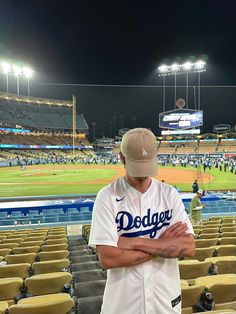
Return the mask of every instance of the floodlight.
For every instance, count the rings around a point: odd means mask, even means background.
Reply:
[[[168,66],[163,64],[164,65],[159,66],[158,69],[160,73],[164,74],[168,72],[169,68]]]
[[[32,69],[28,67],[24,67],[23,69],[23,73],[24,75],[27,79],[31,79],[33,76],[33,70]]]
[[[14,65],[12,66],[13,70],[15,76],[19,76],[20,75],[22,71],[21,67],[18,66],[18,65]]]
[[[179,71],[180,67],[180,65],[176,63],[173,63],[170,67],[172,72],[173,72],[175,73]]]
[[[204,70],[204,68],[206,64],[206,62],[202,60],[200,60],[194,63],[194,65],[195,69],[199,71],[200,70]]]
[[[1,62],[1,67],[3,71],[3,73],[7,75],[10,71],[11,69],[11,65],[8,63],[4,61]]]
[[[191,62],[188,61],[186,62],[182,65],[182,68],[186,71],[190,71],[193,65]]]

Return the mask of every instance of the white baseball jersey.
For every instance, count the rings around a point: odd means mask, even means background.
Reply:
[[[191,224],[185,211],[184,206],[177,191],[172,187],[156,180],[152,179],[151,184],[145,193],[141,193],[128,184],[124,178],[121,178],[102,189],[98,194],[94,205],[91,231],[89,245],[105,245],[117,247],[118,238],[122,235],[129,237],[143,237],[155,239],[159,237],[166,229],[176,222],[181,221],[188,224],[188,233],[194,233]],[[168,259],[160,257],[156,257],[151,260],[135,266],[123,267],[119,268],[109,269],[107,273],[107,281],[104,293],[103,302],[101,314],[168,314],[181,313],[181,293],[178,264],[177,259]]]

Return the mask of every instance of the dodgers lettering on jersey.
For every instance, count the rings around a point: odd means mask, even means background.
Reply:
[[[130,212],[126,211],[119,211],[116,216],[117,232],[124,231],[126,232],[119,234],[122,236],[127,237],[136,237],[145,235],[149,234],[150,238],[154,238],[159,230],[166,226],[170,225],[170,221],[172,217],[172,209],[159,212],[156,212],[151,215],[151,210],[150,207],[147,211],[147,214],[142,217],[138,215],[134,217]],[[140,230],[140,227],[147,228],[149,229]],[[127,231],[132,231],[128,233]]]

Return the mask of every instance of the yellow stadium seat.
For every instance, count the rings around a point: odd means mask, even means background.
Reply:
[[[195,249],[195,253],[193,257],[191,258],[184,258],[187,259],[196,259],[200,261],[204,261],[206,258],[211,257],[212,257],[214,252],[215,252],[215,248],[213,247],[210,247],[206,248],[197,248]]]
[[[42,252],[41,252],[38,254],[40,261],[52,260],[59,259],[64,259],[68,258],[69,254],[70,253],[66,250],[62,250],[60,251]]]
[[[229,273],[232,274],[236,274],[236,259],[234,260],[225,260],[217,261],[215,264],[215,265],[217,268],[217,272],[220,274],[225,274]]]
[[[27,241],[21,242],[20,246],[23,247],[39,246],[41,246],[44,242],[40,240],[41,241]]]
[[[59,272],[63,270],[64,269],[68,269],[68,268],[70,265],[70,261],[67,259],[60,259],[58,260],[54,260],[38,262],[33,263],[32,267],[34,271],[35,274],[49,273],[54,272]]]
[[[6,260],[8,264],[12,264],[27,263],[32,264],[34,262],[37,255],[36,253],[27,253],[25,254],[21,254],[7,255],[5,256],[5,260]]]
[[[45,241],[46,245],[51,245],[58,244],[67,243],[68,242],[66,238],[62,238],[60,239],[49,239]]]
[[[2,241],[2,240],[7,238],[7,236],[5,235],[0,235],[0,241]]]
[[[40,247],[38,246],[33,246],[29,247],[18,247],[13,249],[13,253],[16,254],[34,253],[38,253],[40,249]]]
[[[195,240],[195,247],[198,248],[205,248],[207,247],[216,245],[218,242],[218,238],[215,238],[211,239],[199,239]]]
[[[204,233],[199,235],[199,239],[211,239],[218,238],[220,237],[220,233]]]
[[[0,314],[5,314],[7,309],[9,308],[9,307],[8,303],[4,301],[0,301]]]
[[[215,257],[211,257],[204,260],[206,261],[210,261],[212,263],[216,263],[218,261],[232,261],[236,260],[236,256],[217,256]]]
[[[221,237],[236,237],[236,232],[222,232]]]
[[[203,228],[201,232],[201,234],[206,233],[215,233],[219,232],[219,227],[205,227],[207,228]]]
[[[205,286],[204,285],[194,284],[196,285],[189,286],[181,289],[182,301],[182,308],[187,308],[191,307],[192,308],[194,304],[200,300],[201,295],[204,291],[205,290]]]
[[[224,245],[233,244],[231,245],[236,245],[236,237],[222,237],[220,241],[221,244]]]
[[[47,314],[65,314],[69,313],[72,309],[74,305],[74,302],[70,295],[66,293],[56,293],[58,294],[53,294],[33,297],[24,299],[22,299],[15,305],[11,306],[9,310],[9,314],[40,314],[44,313]]]
[[[198,277],[204,276],[208,275],[209,267],[211,266],[211,262],[201,261],[203,262],[195,261],[191,260],[192,263],[186,264],[187,263],[182,263],[182,261],[179,261],[180,278],[183,279],[187,280],[194,279]]]
[[[213,294],[215,303],[224,303],[231,302],[236,300],[236,281],[233,283],[228,282],[222,283],[216,283],[208,286],[208,291]]]
[[[53,251],[66,250],[68,249],[68,245],[65,243],[61,243],[63,244],[47,245],[43,245],[41,248],[42,251]]]
[[[20,289],[23,285],[23,279],[19,277],[14,277],[16,278],[1,278],[0,281],[0,301],[7,301],[11,302],[16,296],[20,294]]]
[[[1,243],[0,244],[0,249],[12,249],[19,246],[19,243],[3,243],[5,244]]]
[[[0,266],[0,278],[21,277],[20,278],[26,279],[25,278],[29,277],[29,273],[30,265],[29,263],[21,263],[19,264],[12,264]]]
[[[64,285],[69,284],[72,280],[72,276],[70,273],[66,272],[53,272],[55,273],[38,274],[26,279],[25,281],[25,285],[27,289],[27,292],[33,295],[33,296],[40,295],[55,293],[63,292],[64,290]]]
[[[54,240],[61,239],[66,239],[67,241],[67,236],[64,234],[59,234],[57,235],[48,235],[47,240],[51,240],[56,239]]]
[[[236,245],[226,245],[228,246],[224,245],[226,246],[220,246],[217,250],[219,256],[227,256],[225,255],[232,256],[236,256]]]
[[[188,281],[186,280],[181,280],[183,279],[180,280],[181,284],[181,289],[184,288],[188,287],[189,285]]]
[[[23,238],[16,238],[10,239],[6,238],[8,239],[4,239],[0,242],[3,244],[14,243],[18,243],[19,244],[25,239]]]
[[[9,239],[23,239],[27,237],[27,234],[12,234],[7,237]]]
[[[24,241],[28,242],[31,241],[29,242],[34,241],[44,241],[46,237],[47,236],[36,236],[32,237],[34,236],[30,236],[26,238],[25,239]]]
[[[220,231],[223,233],[226,232],[236,232],[236,225],[233,227],[223,227],[225,226],[221,227]]]
[[[205,285],[203,286],[209,287],[213,285],[213,284],[228,283],[232,284],[236,284],[236,274],[221,274],[219,275],[209,276],[199,277],[195,279],[195,283],[201,285]],[[235,291],[236,293],[236,290]]]
[[[9,249],[0,249],[0,256],[6,257],[5,256],[9,254],[11,254],[9,253],[13,250]]]

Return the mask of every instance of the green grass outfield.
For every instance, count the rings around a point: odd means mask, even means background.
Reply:
[[[49,195],[82,194],[91,194],[95,193],[105,185],[109,183],[115,177],[120,166],[114,167],[112,169],[101,166],[95,169],[91,168],[85,169],[79,169],[79,165],[55,166],[55,168],[47,169],[47,166],[39,165],[41,166],[29,166],[24,170],[20,170],[19,167],[14,167],[0,168],[0,197],[34,196]],[[205,183],[203,187],[201,184],[201,176],[197,176],[200,186],[207,190],[236,190],[236,176],[229,172],[221,172],[217,169],[213,169],[209,172],[213,177],[213,181]],[[175,185],[183,191],[191,191],[192,182],[186,183],[178,183],[178,177],[176,177],[176,182],[171,182],[172,185]],[[193,168],[189,168],[176,167],[174,168],[166,167],[163,169],[180,169],[190,171],[197,171]],[[99,182],[90,182],[96,180]]]

